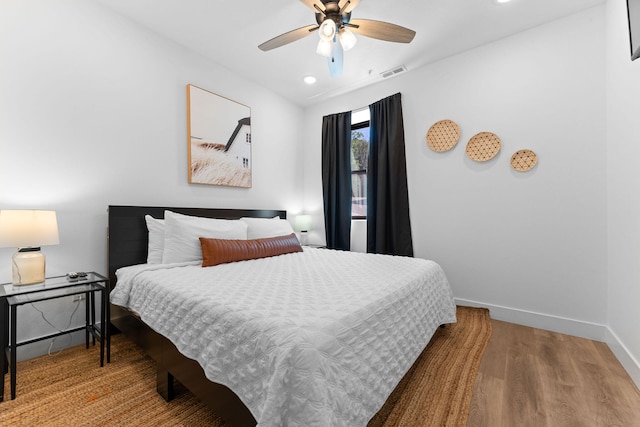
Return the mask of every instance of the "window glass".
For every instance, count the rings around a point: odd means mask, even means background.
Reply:
[[[352,181],[352,218],[357,219],[366,219],[367,207],[367,170],[369,150],[369,108],[352,113],[351,138],[351,159]]]

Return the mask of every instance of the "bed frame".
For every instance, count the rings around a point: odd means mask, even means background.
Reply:
[[[112,304],[111,311],[112,332],[120,331],[128,336],[150,356],[157,362],[157,390],[167,402],[174,398],[174,380],[178,381],[211,408],[216,414],[233,426],[256,426],[256,420],[237,395],[227,387],[207,379],[201,366],[195,361],[181,354],[168,339],[154,331],[131,312]],[[164,218],[164,209],[183,214],[210,218],[231,219],[238,219],[242,217],[252,217],[271,218],[277,216],[286,219],[286,210],[221,209],[161,207],[125,206],[109,206],[108,215],[108,266],[111,289],[115,286],[117,279],[115,273],[118,268],[147,262],[148,233],[144,216],[148,214],[156,218]]]

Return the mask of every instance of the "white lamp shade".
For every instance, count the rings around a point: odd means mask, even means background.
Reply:
[[[357,41],[357,39],[352,31],[351,31],[346,28],[342,28],[339,33],[339,39],[344,51],[348,51],[354,47]]]
[[[309,231],[311,228],[311,215],[297,215],[295,219],[295,221],[296,229],[300,231]]]
[[[316,53],[322,56],[327,57],[331,56],[331,54],[333,46],[333,41],[324,39],[321,38],[319,41],[317,46]]]
[[[319,38],[326,40],[333,40],[335,36],[336,32],[336,26],[335,22],[331,19],[327,18],[322,23],[319,28]]]
[[[59,239],[56,214],[56,211],[32,210],[0,210],[0,247],[14,247],[19,248],[38,247],[46,245],[54,245],[59,243]]]

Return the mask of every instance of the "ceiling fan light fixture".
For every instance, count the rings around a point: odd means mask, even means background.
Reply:
[[[325,19],[322,23],[319,28],[319,35],[322,40],[329,40],[329,41],[333,40],[336,34],[336,26],[335,22],[331,19]]]
[[[327,58],[331,77],[336,77],[341,74],[343,67],[343,52],[352,49],[357,41],[356,35],[397,43],[410,43],[416,34],[413,30],[388,22],[366,19],[351,19],[352,12],[361,0],[300,0],[314,12],[315,18],[315,24],[289,31],[260,44],[258,48],[265,51],[280,47],[308,36],[318,30],[319,40],[316,49],[316,53]],[[502,1],[500,0],[482,0],[486,1]]]
[[[353,48],[357,42],[357,38],[355,37],[354,33],[346,28],[342,28],[339,32],[339,39],[344,51],[347,51]]]
[[[321,38],[318,43],[316,50],[316,53],[322,56],[327,57],[331,56],[333,42],[331,39],[327,39]]]

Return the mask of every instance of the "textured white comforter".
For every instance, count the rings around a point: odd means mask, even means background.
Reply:
[[[260,426],[364,426],[381,407],[399,381],[420,354],[439,325],[456,321],[453,297],[446,276],[438,264],[420,259],[306,248],[304,252],[202,268],[199,264],[142,265],[123,268],[117,271],[118,283],[111,295],[111,302],[137,311],[145,323],[171,340],[184,355],[198,361],[211,381],[226,385],[236,393],[250,410]]]

